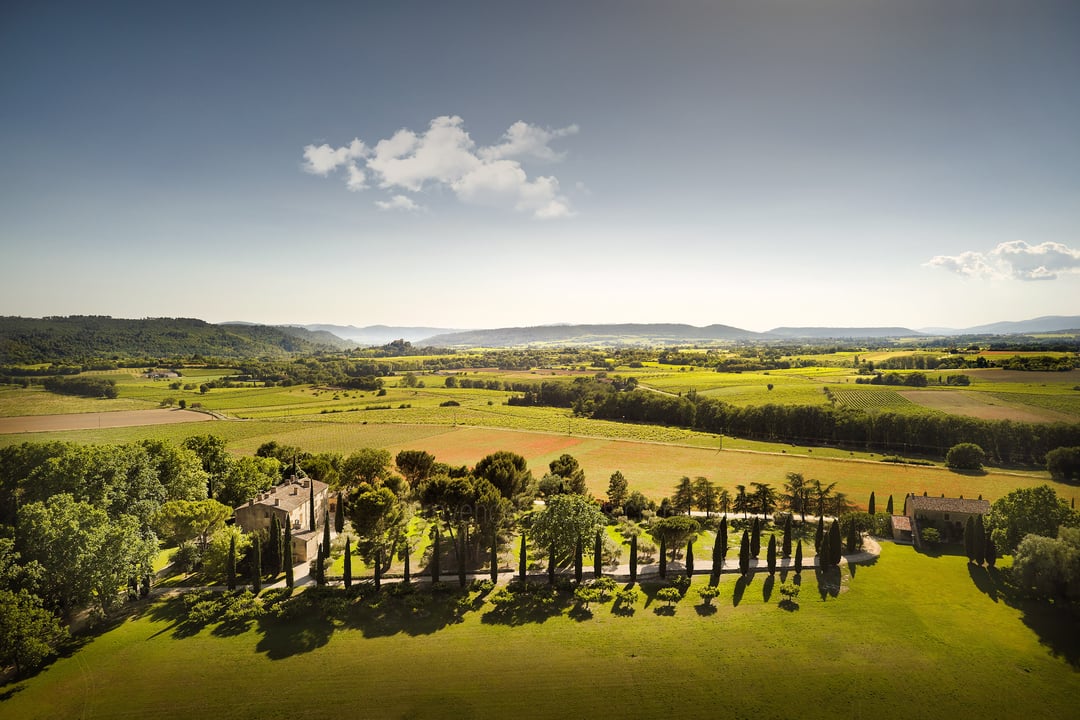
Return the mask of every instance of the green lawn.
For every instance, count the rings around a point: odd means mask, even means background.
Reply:
[[[248,627],[178,625],[179,600],[154,604],[27,681],[1,689],[4,718],[119,717],[187,718],[458,717],[873,717],[896,711],[910,717],[1073,717],[1080,686],[1080,626],[1076,615],[1015,601],[982,570],[974,580],[963,559],[953,556],[931,558],[887,543],[878,562],[844,575],[840,594],[823,599],[813,573],[804,575],[799,610],[781,609],[777,587],[760,574],[745,586],[726,575],[715,613],[705,611],[692,588],[670,617],[655,612],[662,602],[640,603],[630,618],[613,615],[610,602],[592,605],[592,612],[498,612],[475,592],[455,608],[451,598],[431,600],[421,614],[409,611],[401,600],[340,605],[329,617],[312,612],[289,622],[268,619]]]

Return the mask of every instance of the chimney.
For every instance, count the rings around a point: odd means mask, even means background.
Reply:
[[[304,488],[308,488],[309,484],[309,480],[305,478],[302,482],[302,487]]]
[[[275,498],[274,501],[274,505],[276,506],[280,506],[280,500],[279,498]]]
[[[255,501],[254,499],[250,499],[248,505],[249,507],[254,505]]]
[[[298,488],[294,486],[291,493],[294,497],[295,496],[298,494]]]

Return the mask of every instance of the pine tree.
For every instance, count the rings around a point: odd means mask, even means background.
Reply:
[[[891,494],[887,502],[886,511],[887,514],[892,515],[893,513],[893,497]]]
[[[630,543],[630,580],[631,584],[636,583],[637,573],[638,552],[637,545],[637,535],[632,535]]]
[[[824,523],[823,516],[819,516],[819,519],[815,536],[815,549],[820,555],[822,542],[824,536]]]
[[[776,539],[775,535],[770,535],[770,537],[767,549],[767,561],[769,572],[770,574],[774,574],[776,570],[777,560],[777,554]]]
[[[685,563],[685,568],[687,577],[692,577],[694,570],[693,541],[691,538],[687,544]]]
[[[374,586],[376,591],[381,590],[382,564],[382,549],[381,545],[377,545],[375,549],[374,566]]]
[[[496,583],[498,579],[498,539],[497,532],[493,529],[490,552],[490,579],[492,583]]]
[[[969,516],[965,524],[964,535],[964,546],[965,554],[968,559],[969,563],[974,563],[975,559],[975,520],[974,516]]]
[[[745,577],[749,573],[750,549],[750,544],[749,535],[744,528],[740,544],[739,567],[741,575]]]
[[[334,526],[335,533],[339,535],[343,532],[344,526],[344,504],[342,495],[339,491],[337,495]]]
[[[351,587],[352,576],[351,557],[351,538],[347,537],[344,552],[344,587],[348,588]]]
[[[554,585],[555,579],[555,574],[556,552],[554,543],[552,543],[549,548],[548,567],[547,566],[549,585]]]
[[[292,552],[292,545],[291,522],[285,522],[284,542],[285,572],[286,586],[291,589],[294,585],[294,568]]]
[[[316,528],[314,485],[313,481],[309,479],[308,481],[309,491],[309,530],[313,532]]]
[[[792,548],[791,535],[792,537],[792,516],[789,514],[786,518],[784,525],[782,543],[782,557],[786,559],[791,556]]]
[[[830,527],[829,541],[830,547],[829,554],[831,565],[838,565],[842,556],[842,544],[839,520],[835,520]]]
[[[576,539],[575,548],[574,566],[575,572],[575,581],[580,584],[583,576],[583,543],[580,536]]]
[[[794,561],[794,570],[796,575],[801,574],[803,563],[803,556],[801,538],[797,542]]]
[[[666,544],[664,536],[661,536],[660,541],[659,556],[659,576],[662,578],[666,578],[667,565]]]
[[[261,556],[261,544],[257,538],[252,544],[253,556],[251,564],[251,576],[253,592],[257,595],[261,590],[261,582],[262,578],[261,565],[262,561]]]
[[[226,566],[227,584],[228,590],[232,591],[236,589],[236,539],[235,535],[231,535],[230,540],[230,544],[228,554],[226,560]]]
[[[872,515],[876,514],[876,508],[875,493],[872,491],[870,495],[868,506],[868,514]]]
[[[982,514],[976,516],[974,524],[974,560],[977,565],[981,565],[985,562],[986,556],[986,532]]]
[[[520,581],[524,584],[527,579],[527,546],[526,537],[523,531],[520,539],[519,562],[519,571]]]
[[[603,543],[601,531],[597,531],[594,541],[593,560],[594,567],[593,570],[594,578],[597,579],[602,576],[603,566]]]
[[[755,517],[753,521],[752,532],[750,538],[750,549],[751,557],[755,559],[759,558],[760,550],[761,533],[759,517]]]
[[[440,576],[441,540],[438,526],[436,525],[434,531],[431,565],[432,579],[433,584],[440,582]]]

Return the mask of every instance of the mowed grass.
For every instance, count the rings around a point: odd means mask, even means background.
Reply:
[[[1080,684],[1077,617],[1043,606],[1013,601],[982,571],[973,578],[961,557],[930,558],[886,543],[878,563],[844,574],[841,593],[823,599],[814,574],[804,573],[798,610],[781,610],[777,584],[758,574],[746,586],[725,575],[714,613],[703,610],[693,588],[669,616],[655,612],[662,602],[639,603],[632,617],[614,616],[610,602],[592,604],[591,611],[500,621],[491,604],[473,593],[474,606],[457,617],[356,612],[258,623],[245,630],[208,626],[192,636],[175,623],[179,601],[154,604],[27,681],[4,688],[3,715],[13,719],[73,717],[146,718],[319,718],[342,714],[367,718],[737,717],[754,718],[877,717],[884,708],[900,708],[910,717],[1006,717],[1073,718]]]

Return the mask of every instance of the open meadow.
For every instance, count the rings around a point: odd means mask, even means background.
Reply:
[[[959,556],[929,557],[887,542],[877,563],[845,571],[838,594],[805,572],[797,609],[781,607],[777,584],[760,574],[745,584],[725,575],[713,611],[703,606],[695,593],[708,579],[700,576],[670,616],[649,586],[632,615],[613,614],[611,601],[576,609],[568,599],[552,608],[497,608],[482,594],[436,596],[423,603],[396,599],[384,589],[380,602],[347,600],[302,605],[308,610],[289,619],[206,625],[186,622],[181,599],[153,601],[30,679],[3,688],[3,716],[23,720],[65,717],[153,718],[324,718],[329,704],[351,717],[474,718],[716,716],[758,718],[875,717],[892,707],[916,717],[1006,717],[1073,718],[1080,685],[1080,625],[1070,612],[1013,598],[998,571],[974,570]]]

